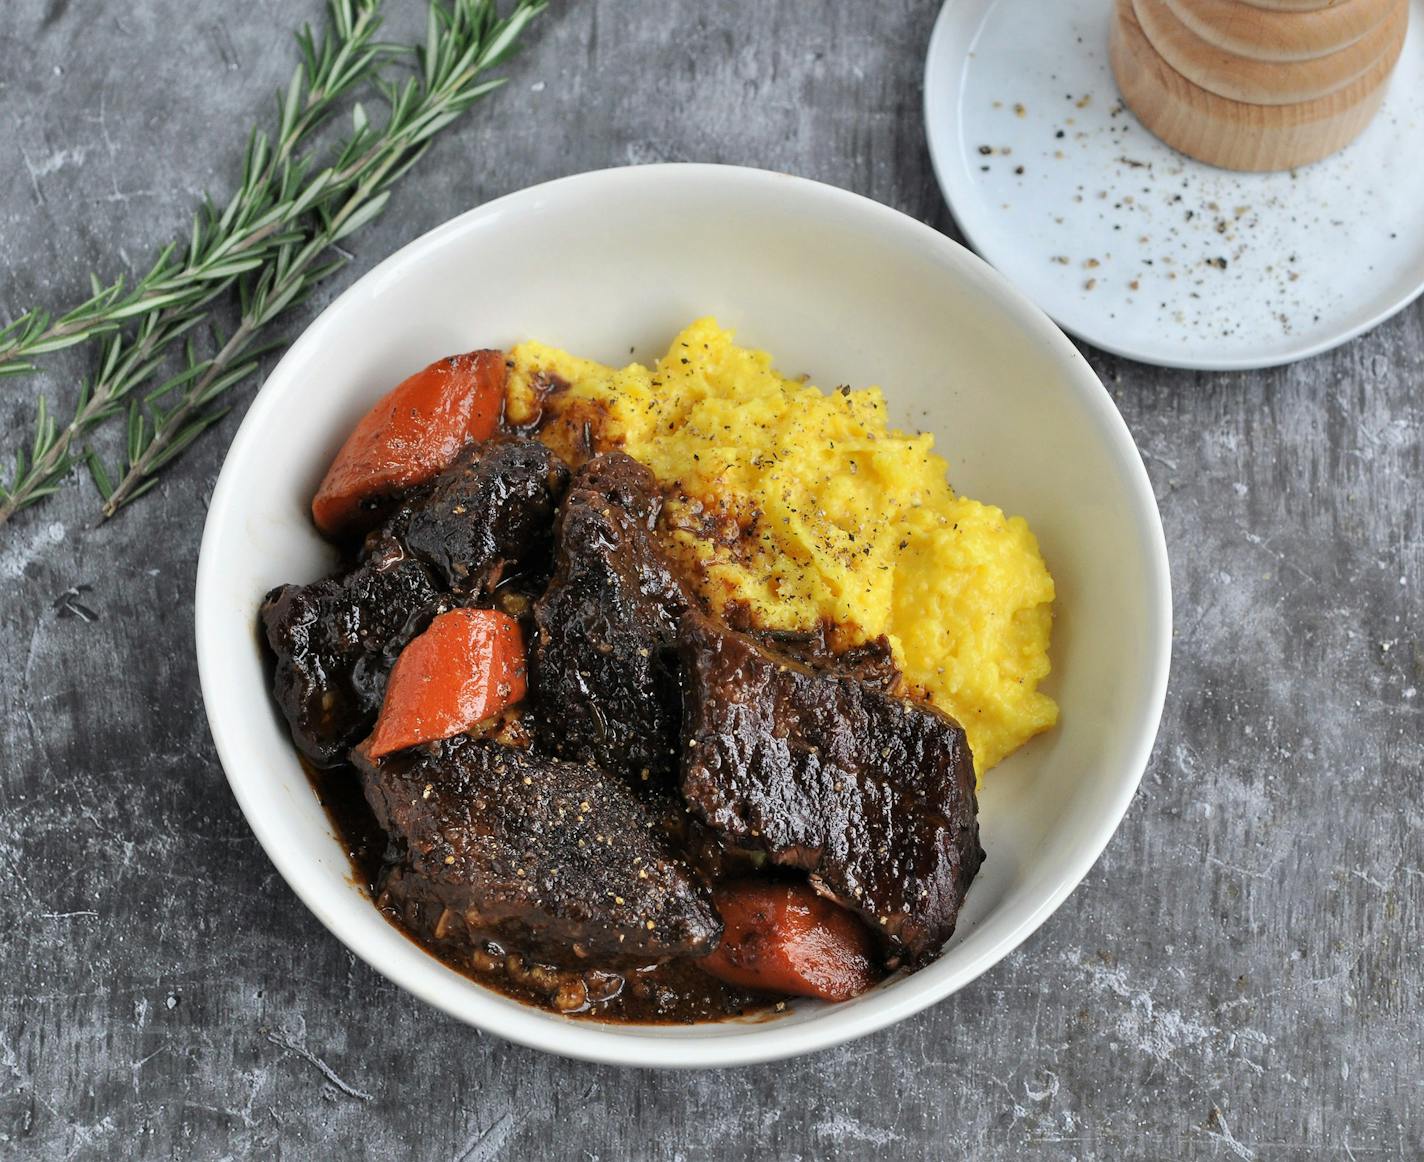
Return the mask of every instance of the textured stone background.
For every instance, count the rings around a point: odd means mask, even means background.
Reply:
[[[1419,1157],[1424,1154],[1424,1037],[1420,1033],[1424,801],[1424,510],[1420,498],[1424,311],[1417,305],[1363,340],[1290,369],[1228,376],[1165,372],[1087,353],[1118,399],[1155,480],[1172,551],[1179,627],[1173,681],[1156,756],[1125,824],[1083,886],[1023,949],[939,1007],[865,1041],[803,1061],[728,1071],[661,1076],[565,1062],[480,1036],[394,990],[318,926],[270,868],[232,800],[207,738],[191,649],[191,593],[202,512],[237,417],[203,440],[136,509],[99,529],[87,480],[0,531],[0,925],[0,1157],[107,1158],[797,1158]],[[533,182],[588,168],[675,158],[780,168],[852,188],[955,233],[928,171],[919,112],[921,59],[936,6],[930,0],[589,0],[554,4],[501,92],[443,140],[405,184],[339,284],[458,210]],[[245,132],[294,63],[288,31],[316,2],[8,0],[0,37],[0,314],[77,299],[90,266],[110,277],[180,232],[200,191],[232,188]],[[0,412],[11,439],[37,388],[71,400],[84,355],[50,360],[45,377],[0,383]],[[423,6],[391,0],[392,34],[414,34]]]

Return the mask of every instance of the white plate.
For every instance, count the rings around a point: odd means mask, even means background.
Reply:
[[[1222,370],[1276,366],[1330,349],[1370,329],[1402,309],[1424,290],[1424,0],[1414,0],[1407,43],[1378,116],[1362,136],[1344,151],[1310,167],[1278,174],[1237,174],[1192,161],[1156,140],[1121,104],[1106,56],[1112,0],[946,0],[930,40],[925,79],[927,138],[939,184],[960,227],[975,249],[1075,336],[1106,350],[1162,366]]]

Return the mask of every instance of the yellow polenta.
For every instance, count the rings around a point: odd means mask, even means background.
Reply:
[[[953,493],[930,434],[908,435],[889,428],[880,389],[824,391],[778,374],[765,352],[742,348],[710,318],[689,325],[655,366],[614,369],[531,341],[513,349],[507,415],[520,424],[542,415],[541,439],[575,465],[597,452],[619,447],[652,469],[669,496],[661,523],[664,546],[716,613],[737,602],[756,625],[773,630],[812,630],[829,623],[838,649],[886,635],[912,693],[928,699],[964,725],[980,775],[1057,718],[1057,706],[1035,687],[1048,673],[1054,585],[1025,520]]]

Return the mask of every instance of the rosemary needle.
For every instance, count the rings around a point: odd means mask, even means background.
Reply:
[[[30,359],[119,329],[125,321],[158,309],[199,304],[225,288],[253,250],[278,226],[268,215],[242,214],[250,205],[237,198],[219,221],[207,205],[194,217],[194,241],[185,258],[174,245],[163,249],[148,272],[127,289],[122,277],[107,285],[91,274],[91,297],[57,319],[42,309],[31,310],[0,329],[0,376],[20,374],[35,368]],[[380,0],[329,0],[332,31],[318,46],[307,27],[297,34],[304,61],[281,99],[282,120],[276,144],[269,152],[263,145],[263,164],[244,193],[260,192],[330,112],[337,99],[364,77],[385,46],[374,43]],[[220,220],[221,228],[207,234]]]
[[[292,237],[295,221],[331,192],[331,175],[324,171],[311,178],[299,155],[344,96],[368,77],[388,49],[374,40],[380,25],[379,0],[329,0],[329,26],[319,43],[307,27],[296,35],[302,59],[279,103],[279,124],[275,143],[258,131],[249,140],[241,185],[222,211],[207,202],[194,215],[189,243],[181,254],[176,243],[162,250],[150,271],[125,295],[122,280],[105,287],[92,275],[93,297],[55,321],[42,311],[30,312],[0,331],[0,375],[30,369],[27,358],[97,336],[104,339],[98,371],[83,385],[71,420],[61,427],[40,397],[29,448],[16,450],[11,482],[0,485],[0,525],[18,511],[55,491],[76,461],[76,444],[121,409],[126,396],[155,373],[166,350],[206,317],[211,302]],[[130,318],[139,320],[133,333],[125,338],[119,331]]]
[[[396,181],[420,158],[437,132],[502,81],[480,78],[509,55],[524,27],[546,6],[547,0],[518,0],[508,17],[499,20],[494,0],[457,0],[451,5],[432,3],[427,45],[419,51],[421,69],[401,86],[377,80],[390,110],[383,128],[373,130],[358,107],[357,131],[333,168],[351,192],[339,201],[317,204],[303,237],[285,242],[262,267],[239,279],[243,313],[237,329],[208,361],[189,359],[187,369],[149,396],[150,412],[147,416],[135,402],[130,411],[125,467],[115,482],[96,457],[90,456],[91,472],[103,498],[102,512],[105,520],[156,484],[156,474],[225,413],[210,406],[217,397],[252,373],[258,363],[251,347],[274,318],[307,296],[316,285],[346,263],[346,257],[334,251],[336,244],[380,214]]]
[[[95,282],[95,300],[123,314],[114,327],[99,322],[86,334],[104,338],[98,372],[82,387],[72,420],[61,428],[40,399],[29,449],[17,451],[10,485],[0,484],[0,523],[56,490],[79,458],[77,450],[88,435],[129,405],[125,460],[112,476],[92,451],[84,455],[103,500],[106,518],[153,486],[158,472],[224,413],[209,407],[218,396],[256,370],[261,330],[344,264],[346,255],[332,247],[381,213],[396,181],[418,160],[434,136],[498,83],[480,76],[508,56],[524,28],[548,0],[517,0],[508,17],[500,20],[496,0],[433,0],[419,75],[400,85],[386,79],[374,67],[391,48],[375,41],[380,0],[329,0],[332,26],[319,46],[307,30],[297,37],[304,57],[281,103],[281,121],[275,147],[260,133],[251,138],[242,186],[222,214],[206,205],[195,219],[184,295],[131,310]],[[390,108],[383,125],[376,126],[359,103],[353,109],[354,131],[332,164],[316,172],[300,152],[340,99],[361,81],[370,81]],[[242,315],[237,329],[209,359],[197,359],[189,332],[208,319],[213,300],[236,283]],[[135,395],[157,372],[167,351],[187,336],[185,369],[148,393],[141,407]],[[227,267],[191,261],[226,245]],[[126,339],[117,326],[136,313],[140,323]],[[4,358],[13,326],[0,332],[0,361]],[[154,270],[171,268],[171,251],[163,252]],[[149,282],[144,293],[156,294],[157,282]]]

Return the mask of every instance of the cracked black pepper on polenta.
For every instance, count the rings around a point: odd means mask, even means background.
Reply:
[[[959,720],[965,729],[980,776],[1032,736],[1057,722],[1057,705],[1036,687],[1048,673],[1054,585],[1026,521],[954,493],[930,434],[904,434],[889,428],[880,389],[825,391],[777,373],[767,353],[736,346],[732,334],[705,318],[684,329],[657,364],[617,369],[530,341],[513,349],[505,417],[516,425],[542,416],[540,438],[573,465],[608,449],[621,449],[651,469],[668,495],[659,527],[664,546],[716,615],[735,607],[761,629],[806,630],[831,625],[835,649],[846,649],[885,635],[910,688]]]

